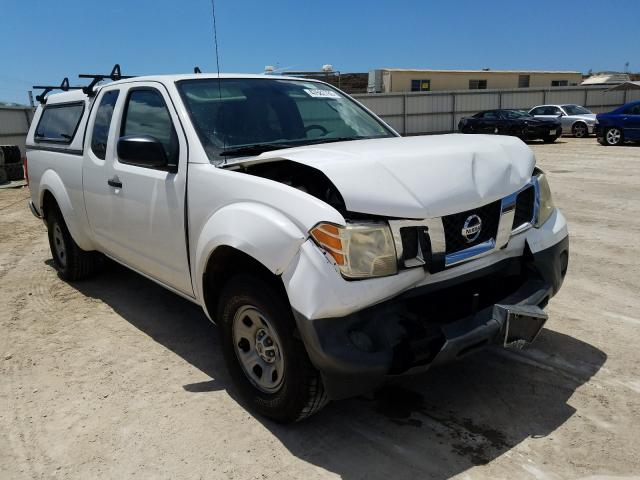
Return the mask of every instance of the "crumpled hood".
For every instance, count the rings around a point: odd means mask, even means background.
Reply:
[[[349,211],[393,217],[421,219],[465,211],[495,201],[520,189],[531,177],[535,163],[534,152],[519,139],[505,136],[448,134],[446,135],[385,138],[322,144],[268,152],[252,158],[249,163],[286,159],[319,169],[330,179],[340,192]]]

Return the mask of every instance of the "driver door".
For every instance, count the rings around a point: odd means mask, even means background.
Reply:
[[[170,163],[177,164],[177,168],[140,166],[132,164],[119,158],[118,149],[113,147],[108,153],[104,181],[109,190],[107,200],[110,211],[108,229],[109,243],[112,255],[127,265],[189,296],[193,296],[187,252],[185,220],[185,199],[187,156],[187,144],[176,112],[164,86],[155,82],[138,82],[125,85],[120,94],[123,102],[114,126],[116,133],[115,146],[119,137],[149,135],[162,143]]]

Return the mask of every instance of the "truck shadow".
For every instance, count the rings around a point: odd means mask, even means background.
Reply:
[[[548,437],[577,411],[567,403],[574,392],[599,370],[607,358],[601,350],[570,336],[545,328],[532,348],[519,352],[498,349],[485,351],[451,365],[435,368],[423,375],[402,379],[368,396],[331,403],[319,414],[299,424],[284,426],[256,416],[259,421],[296,457],[347,479],[376,478],[448,478],[476,466],[485,464],[506,453],[526,439]],[[83,294],[103,301],[128,322],[212,378],[210,381],[182,386],[188,392],[203,392],[224,389],[241,404],[232,387],[224,365],[218,331],[197,306],[169,292],[150,281],[118,265],[111,265],[97,278],[73,285]]]

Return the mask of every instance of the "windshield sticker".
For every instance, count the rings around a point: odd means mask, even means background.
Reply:
[[[341,98],[337,92],[331,90],[315,89],[303,89],[309,96],[316,98],[329,98],[336,99]]]

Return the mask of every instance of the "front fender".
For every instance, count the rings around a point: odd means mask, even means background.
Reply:
[[[278,210],[262,204],[251,202],[242,202],[229,205],[217,211],[207,220],[198,237],[195,252],[195,272],[197,281],[195,287],[197,298],[203,299],[203,283],[204,273],[211,254],[220,246],[229,246],[247,254],[259,262],[276,275],[280,275],[290,263],[307,236],[306,232],[301,231],[293,222]]]
[[[85,225],[86,213],[84,209],[84,203],[80,201],[80,205],[75,205],[71,200],[70,195],[61,178],[54,170],[48,169],[42,174],[39,185],[38,202],[38,210],[43,213],[44,194],[47,190],[52,194],[56,201],[69,231],[75,242],[84,250],[92,250],[95,248],[91,239],[83,226]]]

